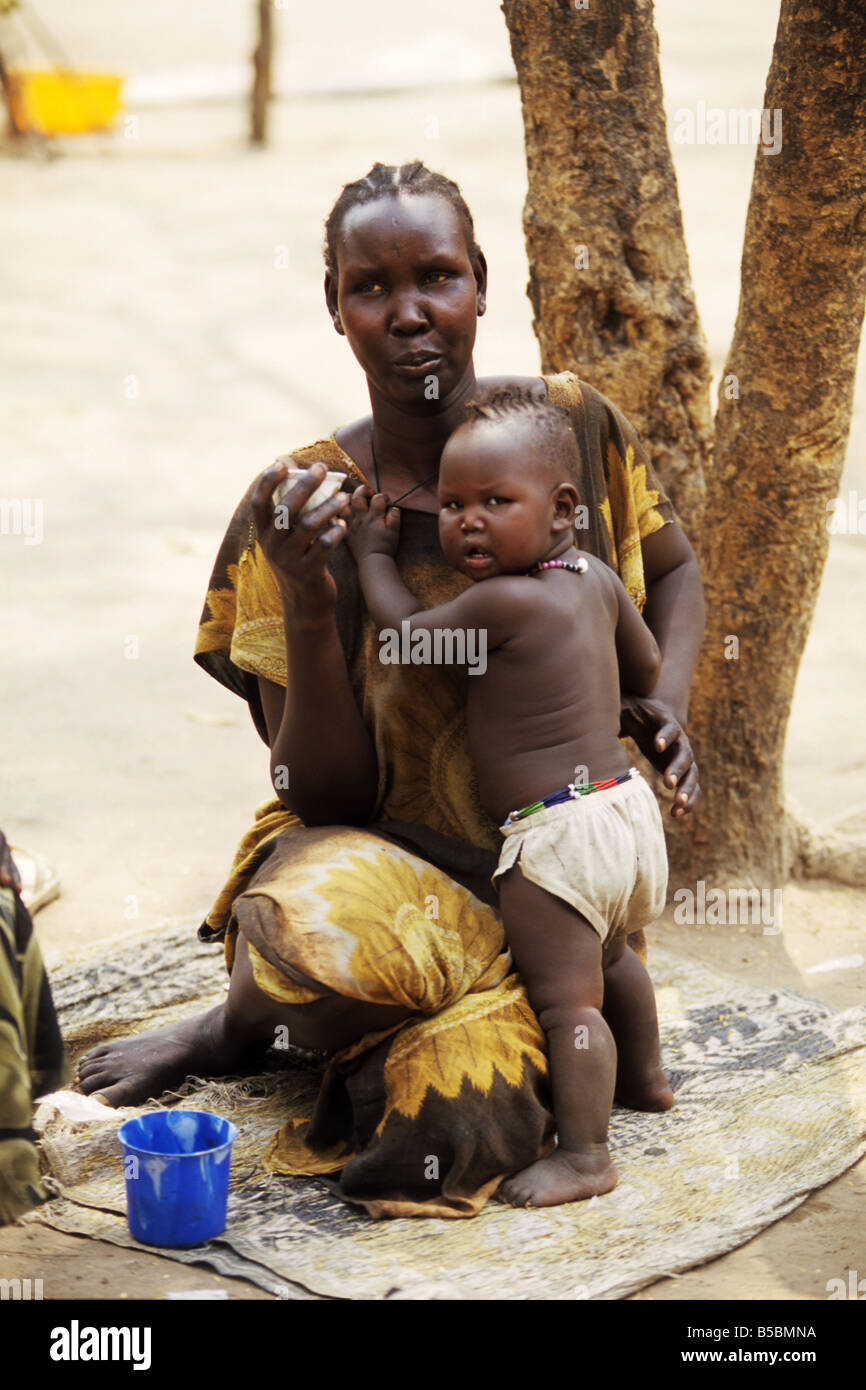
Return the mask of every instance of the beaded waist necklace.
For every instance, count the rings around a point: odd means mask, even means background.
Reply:
[[[617,777],[590,782],[584,786],[578,786],[573,783],[519,810],[512,811],[504,822],[506,827],[542,809],[559,804],[578,797],[605,790],[624,783],[639,775],[639,769],[633,766],[628,772]]]

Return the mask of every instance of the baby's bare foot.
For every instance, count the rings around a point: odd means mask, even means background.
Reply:
[[[674,1096],[663,1070],[660,1065],[655,1064],[638,1069],[628,1070],[621,1066],[618,1070],[614,1100],[619,1104],[627,1108],[640,1111],[657,1112],[669,1110],[674,1104]]]
[[[604,1145],[598,1149],[588,1152],[571,1152],[558,1147],[549,1157],[538,1161],[509,1179],[500,1186],[497,1193],[499,1199],[519,1207],[538,1207],[588,1199],[611,1191],[617,1183],[617,1172]]]

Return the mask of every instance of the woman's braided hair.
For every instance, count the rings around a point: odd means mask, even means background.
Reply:
[[[398,166],[375,163],[365,176],[344,186],[325,222],[324,258],[327,271],[333,275],[337,273],[336,243],[346,214],[352,209],[386,196],[409,195],[433,195],[445,199],[454,210],[462,227],[470,260],[478,254],[479,248],[475,239],[473,218],[457,184],[443,175],[427,168],[422,161],[416,160]]]

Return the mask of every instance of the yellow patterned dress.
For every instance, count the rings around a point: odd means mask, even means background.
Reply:
[[[376,748],[380,783],[375,820],[363,830],[341,826],[307,829],[274,798],[263,804],[237,851],[231,874],[199,934],[206,940],[224,939],[229,970],[238,929],[246,936],[257,984],[276,1001],[301,1004],[319,997],[298,975],[352,999],[410,1007],[413,1018],[331,1055],[313,1116],[286,1125],[274,1139],[265,1161],[277,1173],[335,1175],[338,1192],[376,1216],[472,1216],[504,1178],[550,1150],[554,1137],[543,1035],[511,964],[490,881],[501,836],[480,805],[465,727],[466,670],[455,666],[382,665],[378,660],[378,632],[366,611],[351,554],[341,545],[329,561],[338,589],[336,621],[354,693]],[[633,428],[608,400],[569,372],[544,378],[550,399],[570,410],[581,459],[577,484],[584,511],[576,543],[615,567],[639,608],[646,601],[640,541],[674,517]],[[249,503],[255,480],[236,510],[217,557],[198,633],[196,661],[248,703],[257,730],[266,738],[257,677],[287,684],[281,602],[274,578],[257,541]],[[472,582],[449,568],[439,550],[437,516],[404,509],[396,561],[403,580],[426,608],[446,602]],[[290,454],[297,466],[322,460],[355,487],[364,477],[332,436]]]

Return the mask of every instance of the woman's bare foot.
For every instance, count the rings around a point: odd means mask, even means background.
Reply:
[[[658,1112],[669,1110],[674,1104],[674,1096],[664,1072],[659,1064],[651,1063],[640,1068],[626,1070],[620,1058],[614,1098],[617,1103],[627,1108],[639,1111]]]
[[[370,1032],[393,1028],[411,1015],[411,1009],[348,999],[327,989],[321,998],[301,1006],[278,1003],[256,986],[245,936],[240,935],[232,970],[227,1001],[204,1014],[129,1038],[106,1043],[91,1050],[79,1063],[77,1080],[80,1091],[99,1097],[112,1107],[134,1105],[179,1085],[188,1075],[216,1076],[237,1070],[273,1043],[278,1028],[295,1046],[332,1051],[346,1046]]]
[[[617,1183],[617,1173],[605,1145],[592,1152],[570,1152],[558,1147],[550,1156],[536,1162],[507,1180],[498,1188],[497,1197],[517,1207],[539,1207],[589,1199],[611,1191]]]
[[[76,1077],[77,1088],[85,1094],[91,1094],[113,1107],[136,1105],[181,1083],[190,1074],[212,1076],[229,1072],[250,1052],[250,1041],[224,1027],[225,1005],[220,1005],[204,1014],[132,1037],[100,1044],[79,1060]]]

